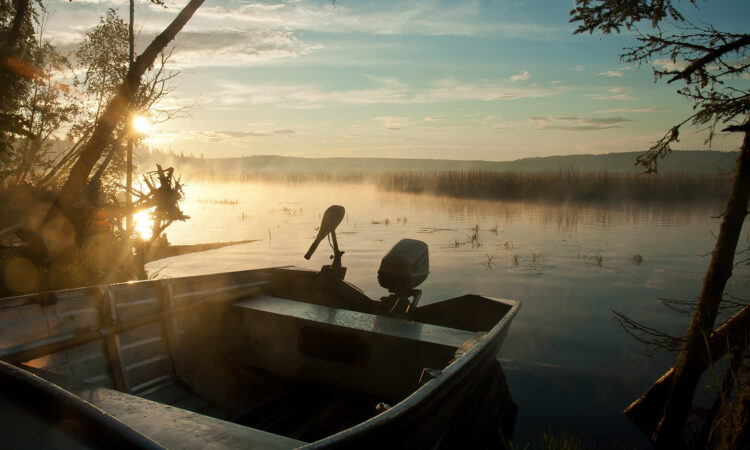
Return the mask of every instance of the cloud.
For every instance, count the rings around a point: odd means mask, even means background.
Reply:
[[[579,65],[574,68],[577,71],[582,71],[584,70],[584,66],[580,65]]]
[[[576,116],[560,117],[544,116],[546,117],[531,117],[528,122],[538,130],[545,131],[596,131],[617,128],[621,128],[623,123],[633,121],[622,117],[589,118]]]
[[[439,115],[441,116],[436,116],[426,117],[422,119],[422,122],[434,122],[441,121],[447,119],[448,116],[446,115]]]
[[[527,80],[531,77],[530,76],[528,71],[521,71],[521,73],[510,77],[510,80],[515,82],[516,81]]]
[[[559,95],[571,90],[564,86],[536,87],[520,87],[486,81],[475,83],[462,83],[452,79],[443,79],[426,88],[412,88],[401,83],[396,78],[381,78],[369,76],[367,78],[376,80],[376,85],[370,88],[346,90],[333,90],[310,84],[289,85],[273,83],[261,84],[222,80],[216,82],[216,87],[211,95],[214,103],[227,107],[235,107],[248,104],[274,104],[280,107],[295,109],[305,109],[320,108],[335,104],[425,104],[460,101],[495,101],[524,98],[536,98]]]
[[[688,66],[688,62],[683,60],[675,61],[668,59],[658,59],[654,60],[653,64],[659,68],[664,71],[677,71],[684,70]]]
[[[632,89],[632,88],[628,86],[625,86],[621,87],[614,87],[607,90],[610,92],[615,93],[619,93],[628,91]]]
[[[382,86],[385,86],[397,89],[405,87],[396,77],[380,77],[368,74],[360,74],[364,77]]]
[[[559,95],[567,92],[571,89],[563,86],[539,87],[522,87],[484,81],[472,83],[462,83],[452,79],[445,79],[431,89],[415,93],[411,100],[415,103],[427,103],[453,101],[465,101],[469,100],[492,101],[507,100],[525,98],[538,98]]]
[[[232,138],[260,137],[263,136],[286,136],[298,133],[294,130],[290,129],[278,129],[274,130],[269,130],[247,131],[218,131],[212,132],[219,136],[224,136]]]
[[[287,58],[296,58],[322,47],[303,44],[291,32],[272,30],[248,30],[244,31],[228,30],[217,30],[219,31],[203,32],[189,31],[180,33],[176,40],[176,46],[173,55],[173,62],[180,67],[198,67],[202,66],[221,67],[239,67],[265,63],[269,61]]]
[[[288,2],[270,5],[260,3],[234,4],[230,7],[218,5],[201,7],[200,17],[204,21],[264,29],[303,30],[330,33],[348,33],[430,35],[451,35],[468,36],[492,34],[500,34],[513,37],[525,36],[534,38],[554,36],[568,31],[562,27],[552,27],[538,24],[479,20],[482,14],[479,2],[467,2],[445,3],[434,1],[422,1],[409,4],[398,2],[392,5],[378,3],[377,6],[357,5],[356,10],[343,1],[333,5],[326,1],[316,4],[305,2]]]
[[[607,95],[599,94],[586,94],[587,97],[592,100],[634,100],[635,98],[631,96],[624,94]]]
[[[381,117],[374,117],[373,120],[379,121],[383,122],[384,129],[389,130],[400,130],[404,127],[413,125],[417,122],[412,121],[410,117],[400,117],[385,116]]]
[[[605,113],[630,112],[638,113],[641,112],[654,112],[667,111],[671,111],[671,108],[655,107],[631,107],[629,108],[619,108],[604,110],[599,110],[594,112],[598,114]]]
[[[289,137],[300,133],[298,131],[288,128],[280,128],[277,129],[237,130],[201,131],[189,131],[185,130],[171,131],[160,131],[149,136],[148,142],[152,144],[182,141],[195,141],[216,143],[218,142],[237,141],[241,142],[260,137]]]
[[[598,73],[597,75],[601,76],[610,77],[622,77],[624,73],[624,71],[630,70],[632,68],[630,67],[623,67],[621,68]]]

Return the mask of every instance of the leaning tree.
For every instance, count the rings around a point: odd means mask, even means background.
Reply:
[[[678,142],[682,126],[694,126],[707,132],[706,142],[710,143],[716,132],[743,134],[734,179],[700,295],[685,336],[680,339],[680,354],[673,368],[656,382],[644,395],[625,411],[650,437],[658,448],[672,448],[680,443],[700,376],[727,352],[734,355],[734,361],[741,361],[745,351],[750,327],[750,306],[744,305],[728,320],[719,327],[715,327],[726,284],[732,273],[736,249],[746,215],[750,193],[750,91],[748,87],[750,76],[750,33],[721,31],[713,26],[689,17],[700,15],[700,6],[711,1],[686,0],[576,0],[576,7],[571,12],[571,21],[578,25],[575,33],[618,33],[625,29],[634,34],[637,44],[620,54],[622,62],[637,64],[652,64],[655,80],[666,79],[668,84],[678,84],[677,92],[693,103],[693,113],[674,126],[646,152],[637,158],[636,164],[644,167],[647,172],[656,172],[658,160],[671,153],[671,144]],[[722,436],[728,447],[748,445],[748,419],[750,400],[748,389],[740,389],[733,395],[740,411],[736,416],[745,423],[735,424],[735,431]],[[730,366],[728,380],[737,376]]]

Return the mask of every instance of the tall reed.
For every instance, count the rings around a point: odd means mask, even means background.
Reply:
[[[683,201],[710,200],[726,198],[731,180],[731,176],[724,174],[658,174],[654,175],[596,172],[563,171],[530,173],[474,171],[451,171],[447,172],[397,172],[381,173],[377,180],[377,186],[383,190],[416,193],[429,193],[469,198],[483,198],[513,200],[535,200],[600,202],[629,200],[641,202],[646,201]]]

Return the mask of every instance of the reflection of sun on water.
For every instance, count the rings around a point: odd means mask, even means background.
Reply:
[[[144,210],[137,213],[133,215],[133,224],[135,232],[142,238],[147,240],[151,238],[152,234],[152,221],[149,210]]]

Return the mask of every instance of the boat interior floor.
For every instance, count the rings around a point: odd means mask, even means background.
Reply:
[[[317,440],[351,427],[376,415],[376,407],[383,399],[372,395],[349,390],[315,383],[305,382],[279,392],[254,405],[234,422],[254,428],[308,442]]]
[[[179,411],[198,414],[231,423],[230,429],[236,431],[236,427],[267,432],[304,442],[312,442],[348,428],[377,415],[377,405],[385,401],[382,397],[308,381],[283,380],[278,382],[284,388],[275,390],[240,412],[236,409],[229,411],[222,405],[212,404],[209,400],[195,392],[177,379],[140,396],[146,400],[173,407],[157,414],[173,414]],[[122,402],[125,398],[125,394],[73,380],[63,376],[42,370],[26,367],[34,374],[70,390],[96,406],[118,418],[124,415]],[[131,396],[127,403],[133,404]]]

